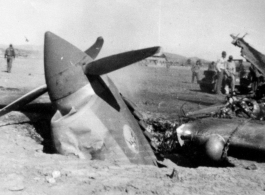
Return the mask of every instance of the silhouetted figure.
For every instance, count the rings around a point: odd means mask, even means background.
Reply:
[[[194,79],[196,76],[197,82],[198,84],[200,82],[200,78],[199,74],[201,66],[202,65],[200,60],[197,60],[195,64],[193,64],[191,68],[192,74],[192,83],[194,83]]]
[[[225,70],[226,76],[226,82],[230,87],[232,92],[235,91],[235,81],[236,69],[235,64],[233,60],[233,56],[229,56],[226,67],[226,72]]]
[[[216,68],[214,60],[213,62],[211,62],[208,66],[208,71],[216,71]]]
[[[200,87],[202,91],[207,92],[214,92],[216,84],[217,79],[216,70],[215,62],[211,62],[208,66],[208,70],[206,70],[204,71],[204,75],[205,77],[201,80],[200,81]]]
[[[11,73],[11,71],[13,60],[15,57],[15,51],[11,43],[7,49],[6,49],[5,53],[5,57],[7,60],[7,72],[10,73]]]
[[[221,58],[217,60],[216,66],[217,72],[218,77],[216,87],[216,94],[222,94],[221,91],[223,80],[224,73],[226,65],[226,62],[227,64],[225,57],[226,59],[226,52],[224,51],[222,52],[222,56]]]

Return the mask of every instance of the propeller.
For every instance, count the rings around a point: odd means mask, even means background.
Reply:
[[[236,43],[238,39],[239,34],[235,36],[233,34],[229,35],[233,38],[232,44],[236,45]],[[239,39],[243,39],[247,34],[248,36],[248,33],[246,33]]]
[[[88,63],[83,67],[85,75],[101,75],[106,74],[108,73],[124,67],[142,60],[159,52],[161,48],[159,47],[152,47],[150,48],[143,49],[132,51],[126,52],[110,56],[94,61]]]
[[[231,36],[233,40],[232,43],[232,44],[236,45],[236,42],[238,38],[239,34],[238,33],[235,37],[232,33],[230,36]]]
[[[105,40],[101,37],[98,37],[95,43],[89,48],[84,52],[91,57],[93,59],[95,59],[98,55],[103,45],[104,41]]]
[[[13,102],[1,109],[0,110],[0,116],[2,116],[14,110],[16,110],[24,106],[37,98],[47,92],[47,86],[45,85],[43,85],[29,92]]]
[[[84,52],[81,51],[74,46],[50,32],[46,32],[45,35],[44,61],[45,65],[45,75],[47,84],[33,90],[0,110],[0,116],[1,116],[13,110],[18,109],[37,98],[48,90],[51,100],[57,100],[68,95],[73,93],[89,82],[83,72],[88,76],[97,76],[108,73],[129,65],[153,55],[160,51],[160,47],[155,47],[132,51],[114,55],[93,61],[98,55],[103,45],[104,41],[102,37],[98,37],[95,43],[88,49]]]
[[[240,33],[236,35],[236,36],[232,34],[230,36],[234,39],[238,37]]]
[[[248,36],[248,33],[244,33],[246,34],[241,38],[243,39],[247,34]]]

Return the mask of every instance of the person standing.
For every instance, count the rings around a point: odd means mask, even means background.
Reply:
[[[236,69],[235,64],[233,60],[233,56],[230,55],[227,62],[226,69],[225,73],[226,73],[227,78],[227,82],[231,88],[231,92],[234,92],[235,90],[235,81]]]
[[[226,59],[226,53],[224,50],[221,55],[223,56],[221,58],[217,60],[216,64],[217,74],[218,78],[217,76],[216,90],[216,94],[222,94],[221,91],[223,80],[224,73],[226,65],[226,62],[227,64],[225,57]]]
[[[214,60],[213,62],[211,62],[208,66],[208,71],[216,71],[216,68]]]
[[[196,76],[197,82],[198,84],[200,80],[199,73],[201,65],[201,61],[199,60],[197,60],[195,64],[193,64],[191,68],[192,74],[192,83],[194,83],[194,79]]]
[[[13,60],[15,57],[15,51],[11,43],[7,49],[6,49],[5,53],[5,57],[7,60],[7,72],[10,73],[11,73],[11,71]]]

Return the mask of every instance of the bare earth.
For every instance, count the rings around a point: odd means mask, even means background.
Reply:
[[[116,161],[110,162],[82,160],[76,158],[54,154],[49,148],[49,127],[47,122],[50,114],[41,109],[41,113],[23,112],[13,112],[0,118],[0,194],[54,194],[70,195],[75,194],[176,194],[265,194],[265,163],[261,163],[230,158],[236,167],[219,168],[205,167],[192,168],[179,166],[167,160],[168,168],[159,168],[152,166],[124,165]],[[186,102],[183,98],[193,101],[185,104],[184,111],[200,108],[218,100],[214,95],[201,93],[197,84],[190,84],[191,76],[189,68],[181,67],[168,69],[164,68],[145,67],[134,65],[117,71],[110,75],[122,93],[136,103],[145,117],[161,117],[172,120],[176,120],[179,114],[179,108]],[[0,90],[12,93],[25,92],[44,83],[43,64],[42,59],[16,59],[14,63],[13,72],[9,74],[5,72],[6,68],[4,59],[0,59]],[[197,102],[200,99],[202,103]]]

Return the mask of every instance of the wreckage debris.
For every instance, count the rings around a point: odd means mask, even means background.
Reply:
[[[259,102],[253,99],[242,97],[244,98],[239,98],[235,96],[233,96],[228,98],[228,100],[227,104],[218,111],[214,113],[213,113],[212,117],[223,118],[232,118],[236,117],[245,118],[249,118],[257,120],[264,120],[265,114],[265,102],[261,101],[263,102],[257,103]]]
[[[144,121],[147,125],[146,131],[148,131],[152,136],[151,140],[151,144],[155,150],[156,153],[164,154],[171,153],[179,147],[179,142],[178,144],[176,129],[179,124],[176,120],[174,122],[160,118],[156,119],[148,119]]]
[[[227,97],[227,101],[225,104],[221,105],[214,106],[206,108],[196,111],[187,113],[184,117],[184,118],[192,120],[195,120],[201,118],[205,118],[209,117],[216,118],[223,118],[232,119],[236,117],[243,118],[250,118],[256,120],[264,120],[265,114],[265,99],[260,99],[258,100],[251,97],[241,96],[232,95],[228,95]]]
[[[200,111],[187,114],[189,116],[183,116],[183,119],[179,121],[171,121],[161,118],[145,120],[145,130],[151,134],[149,138],[150,143],[155,153],[163,156],[167,154],[181,153],[192,160],[204,163],[206,162],[215,166],[220,166],[229,162],[227,156],[231,154],[240,158],[244,158],[249,159],[250,153],[256,152],[261,154],[265,153],[265,144],[264,122],[265,104],[263,99],[257,100],[251,97],[232,95],[228,95],[226,104],[214,106],[208,109],[203,109]],[[234,151],[241,151],[243,155],[234,154]]]

